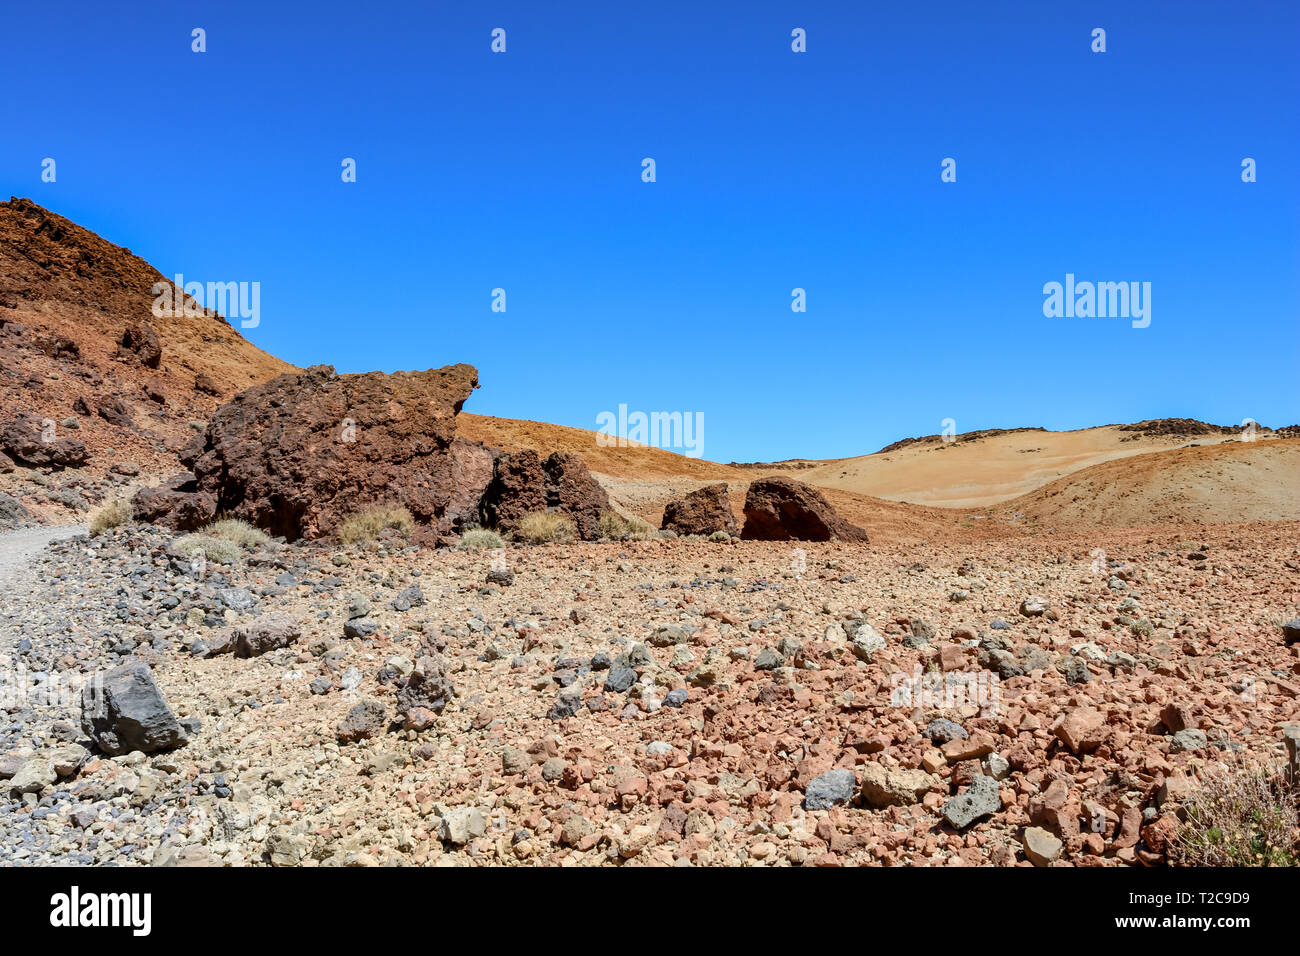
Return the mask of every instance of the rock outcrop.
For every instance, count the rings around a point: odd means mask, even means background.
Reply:
[[[737,530],[737,523],[729,502],[726,483],[718,483],[698,489],[672,501],[666,506],[660,529],[673,531],[680,535],[706,535],[719,531],[734,535]]]
[[[495,463],[493,476],[482,497],[480,515],[483,524],[507,532],[515,530],[526,515],[545,510],[555,510],[568,514],[574,521],[580,538],[587,540],[598,538],[600,513],[612,509],[607,495],[578,455],[555,452],[543,461],[531,448],[499,455]]]
[[[483,523],[510,532],[527,513],[556,509],[572,517],[583,540],[598,538],[600,514],[610,508],[609,498],[578,455],[554,453],[543,461],[532,449],[508,453],[454,436],[456,416],[477,383],[477,370],[465,364],[430,371],[339,375],[330,366],[318,366],[250,388],[216,410],[203,437],[179,455],[193,473],[179,475],[161,486],[139,491],[132,502],[135,519],[189,531],[223,512],[290,540],[328,536],[346,516],[369,504],[396,503],[405,506],[423,527],[417,540],[432,543],[467,526]]]
[[[842,519],[822,494],[811,486],[785,477],[768,477],[750,483],[744,506],[745,523],[740,536],[746,540],[803,540],[818,541],[839,540],[866,543],[868,539],[866,532]]]
[[[340,375],[330,366],[316,366],[299,373],[282,375],[238,394],[214,413],[202,441],[180,455],[195,475],[195,493],[215,498],[217,509],[291,540],[328,534],[349,514],[370,503],[402,503],[421,523],[443,525],[452,522],[450,507],[462,498],[459,482],[474,455],[459,457],[452,451],[456,415],[477,384],[477,370],[464,364],[426,371]]]

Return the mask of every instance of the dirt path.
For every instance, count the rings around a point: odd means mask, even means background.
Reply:
[[[13,581],[36,555],[50,542],[84,533],[88,530],[82,524],[61,526],[32,528],[0,534],[0,595],[9,588]]]

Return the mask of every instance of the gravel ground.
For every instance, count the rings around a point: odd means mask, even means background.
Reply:
[[[0,624],[0,651],[23,692],[0,702],[0,863],[292,865],[683,864],[1129,865],[1162,863],[1182,800],[1202,774],[1233,754],[1280,760],[1284,727],[1300,719],[1297,656],[1277,625],[1300,606],[1296,537],[1265,524],[1071,539],[1028,538],[966,549],[658,540],[470,552],[264,544],[197,569],[164,531],[143,527],[56,541],[10,580]],[[103,756],[80,729],[80,682],[128,659],[147,663],[175,716],[198,728],[184,747],[163,753]],[[259,628],[285,634],[288,643],[247,658],[216,650]]]

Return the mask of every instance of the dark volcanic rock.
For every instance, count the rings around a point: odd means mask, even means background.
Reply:
[[[744,506],[745,523],[740,537],[747,540],[801,540],[824,541],[835,539],[865,543],[869,540],[865,531],[843,520],[820,492],[809,485],[785,477],[768,477],[750,483]]]
[[[681,535],[707,535],[720,530],[735,535],[737,524],[730,506],[726,483],[718,483],[698,489],[668,503],[661,524],[661,529],[672,530]]]
[[[174,748],[187,742],[187,733],[172,713],[155,682],[147,665],[140,663],[124,664],[96,675],[83,688],[81,729],[107,754],[116,756],[138,750],[146,753]]]
[[[202,442],[191,446],[181,457],[196,475],[197,491],[214,496],[219,510],[291,540],[328,535],[346,516],[367,505],[384,502],[402,503],[421,523],[448,524],[452,517],[448,507],[458,501],[458,466],[464,471],[466,463],[452,452],[456,415],[478,382],[475,368],[463,364],[427,371],[338,375],[330,366],[316,366],[299,373],[282,375],[237,395],[213,414]]]
[[[599,520],[601,513],[611,508],[606,492],[592,476],[580,456],[555,452],[543,461],[534,450],[525,449],[501,455],[496,461],[492,478],[483,494],[480,510],[482,524],[507,532],[515,530],[520,520],[529,514],[550,509],[565,513],[575,521],[579,537],[587,541],[599,537]]]
[[[161,364],[162,351],[158,336],[152,325],[147,322],[138,322],[128,326],[124,331],[119,342],[122,352],[135,358],[146,367],[156,369]]]
[[[87,462],[89,456],[85,445],[76,439],[54,437],[56,432],[52,421],[39,419],[27,413],[20,413],[0,425],[0,449],[16,462],[31,466],[79,467]]]
[[[193,531],[214,520],[217,510],[217,498],[212,493],[199,491],[196,477],[190,473],[180,473],[158,487],[140,489],[132,499],[133,520],[154,523],[179,531]]]

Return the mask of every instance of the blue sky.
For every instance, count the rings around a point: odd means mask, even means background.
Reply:
[[[1296,382],[1300,337],[1300,5],[1288,2],[1016,2],[929,4],[312,3],[172,2],[9,4],[3,14],[0,191],[33,199],[187,279],[261,282],[261,323],[246,336],[294,364],[331,363],[343,372],[476,364],[482,383],[466,410],[594,428],[600,412],[618,409],[704,413],[704,456],[720,461],[856,455],[954,419],[959,431],[1035,424],[1057,429],[1168,416],[1278,425],[1300,421]],[[1042,286],[1069,273],[1081,280],[1151,282],[1152,325],[1136,330],[1123,318],[1044,318]],[[507,53],[489,51],[492,28],[507,29]],[[957,183],[939,182],[944,157],[957,159]],[[207,30],[207,53],[190,52],[192,28]],[[357,183],[340,181],[342,158],[357,159]],[[792,288],[807,289],[807,313],[790,311]],[[808,53],[790,51],[792,28],[806,29]],[[1242,158],[1257,160],[1258,182],[1241,182]],[[56,158],[57,182],[40,181],[42,158]],[[657,183],[641,182],[642,158],[656,159]],[[1105,54],[1090,51],[1092,28],[1107,30]],[[507,312],[491,312],[491,289],[506,289]]]

